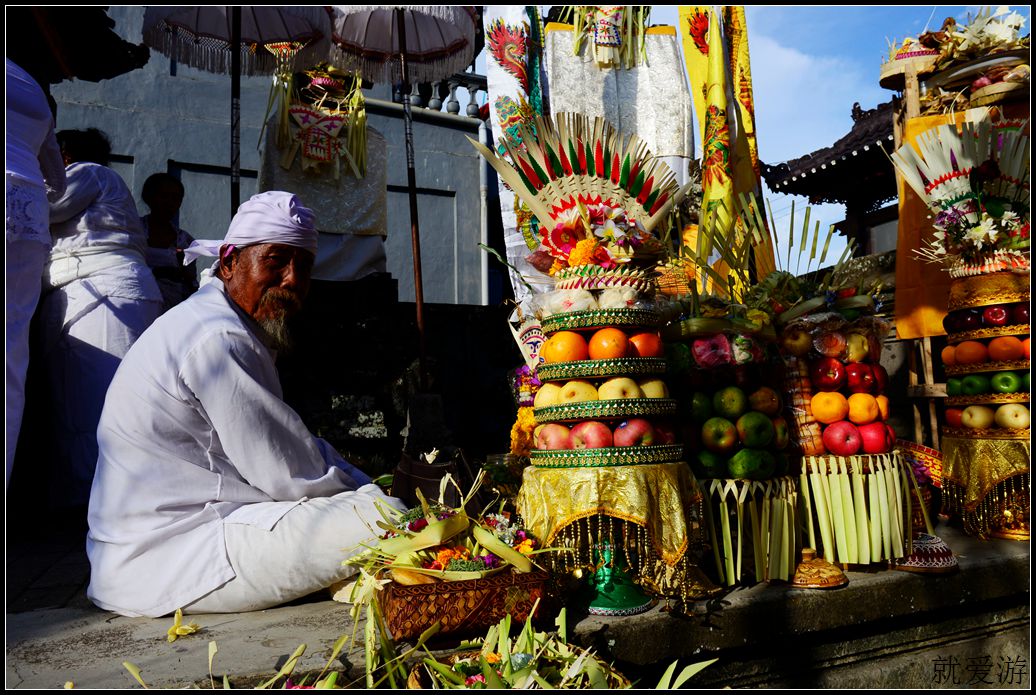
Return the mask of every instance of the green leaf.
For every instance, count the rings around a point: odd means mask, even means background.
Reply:
[[[210,682],[213,689],[215,689],[215,682],[212,673],[214,657],[219,650],[215,641],[210,641],[208,644],[208,667],[210,678]]]
[[[269,689],[279,678],[290,676],[298,661],[307,649],[307,644],[301,644],[293,653],[285,663],[273,677],[264,683],[257,686],[257,689]]]
[[[494,689],[504,689],[506,686],[496,671],[485,659],[486,658],[480,655],[480,661],[487,688]]]
[[[230,686],[229,678],[227,674],[224,674],[223,679],[223,688],[227,690],[231,689],[231,684]]]
[[[559,638],[563,643],[567,643],[568,640],[567,635],[567,609],[563,607],[555,621],[555,624],[558,629],[558,634]]]
[[[124,667],[136,680],[144,689],[148,689],[148,687],[142,678],[140,669],[134,664],[125,660],[122,664]]]
[[[683,670],[672,685],[673,689],[678,689],[692,677],[709,666],[715,663],[719,659],[712,659],[707,661],[701,662],[687,666]]]
[[[655,689],[662,689],[667,690],[671,689],[671,685],[672,677],[678,664],[678,661],[674,661],[666,670],[660,679]]]
[[[432,658],[424,658],[424,664],[439,674],[440,677],[456,685],[463,685],[465,680],[463,676],[455,671],[450,667]]]

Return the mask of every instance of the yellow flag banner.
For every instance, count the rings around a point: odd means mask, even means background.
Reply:
[[[712,11],[711,6],[679,6],[679,28],[695,113],[699,131],[699,142],[704,142],[704,129],[706,106],[706,89],[708,70],[708,42],[710,18]]]
[[[762,201],[762,194],[755,123],[754,101],[747,28],[744,6],[723,6],[724,32],[729,56],[733,95],[738,107],[739,123],[737,138],[734,148],[733,167],[734,188],[735,194],[754,195],[757,202]],[[776,269],[772,239],[764,215],[759,215],[764,221],[762,242],[753,246],[756,276],[760,281]],[[744,229],[738,229],[739,236],[744,233]]]

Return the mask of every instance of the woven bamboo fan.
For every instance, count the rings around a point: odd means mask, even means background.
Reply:
[[[663,220],[681,195],[674,174],[664,162],[651,154],[645,142],[635,135],[624,136],[602,118],[591,119],[583,114],[561,113],[552,118],[537,117],[532,125],[520,124],[520,135],[505,141],[507,159],[469,137],[472,143],[543,224],[553,226],[561,214],[582,204],[600,203],[623,209],[649,232]]]

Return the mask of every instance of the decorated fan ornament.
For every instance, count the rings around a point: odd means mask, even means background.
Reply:
[[[553,261],[551,275],[563,268],[590,265],[613,269],[638,258],[657,258],[665,248],[652,233],[683,195],[669,166],[652,155],[643,140],[635,135],[623,136],[602,118],[592,119],[582,114],[559,114],[553,119],[537,117],[531,127],[522,124],[520,138],[505,141],[506,159],[476,141],[471,142],[532,211],[539,223],[538,235],[543,249]]]
[[[934,237],[917,253],[928,261],[945,263],[951,276],[958,277],[1001,270],[1027,271],[1029,267],[1029,222],[1030,210],[1028,136],[1008,122],[993,123],[987,111],[982,118],[962,124],[960,131],[950,124],[928,130],[917,138],[917,149],[907,143],[892,154],[892,160],[907,182],[933,213]]]

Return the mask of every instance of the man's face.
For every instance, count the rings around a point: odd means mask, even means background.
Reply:
[[[230,296],[238,306],[259,323],[274,343],[271,348],[282,349],[288,346],[286,327],[286,320],[299,311],[308,292],[314,256],[310,251],[297,247],[278,244],[260,244],[237,250],[221,261],[221,273]]]

